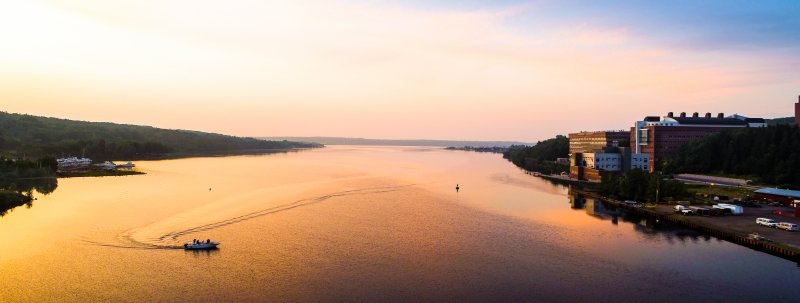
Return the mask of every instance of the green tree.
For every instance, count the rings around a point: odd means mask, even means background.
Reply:
[[[708,136],[685,145],[672,157],[666,160],[665,170],[669,173],[691,173],[733,175],[745,176],[758,182],[774,184],[781,186],[792,187],[800,186],[800,174],[796,168],[800,161],[800,129],[796,126],[780,125],[763,128],[745,128],[730,130]]]
[[[648,202],[659,202],[660,194],[662,190],[662,176],[660,172],[653,172],[649,176],[648,184],[646,194],[647,199],[645,200]]]
[[[538,142],[533,146],[512,146],[505,152],[503,156],[517,166],[530,171],[535,171],[550,174],[564,172],[569,170],[569,166],[553,162],[558,158],[563,158],[567,157],[569,150],[569,143],[568,138],[562,135],[559,135],[554,138]]]

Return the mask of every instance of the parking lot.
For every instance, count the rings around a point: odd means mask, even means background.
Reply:
[[[687,216],[688,221],[704,225],[721,230],[746,234],[755,232],[770,240],[779,242],[799,248],[800,248],[800,232],[791,232],[780,229],[772,228],[756,224],[756,218],[769,218],[779,222],[787,222],[800,224],[800,218],[796,217],[789,217],[772,214],[773,210],[791,211],[791,208],[774,206],[766,206],[759,208],[745,207],[743,215],[732,215],[708,217],[704,216]],[[669,205],[659,205],[656,210],[661,213],[673,213],[673,206]],[[683,216],[679,214],[673,214],[676,216]]]

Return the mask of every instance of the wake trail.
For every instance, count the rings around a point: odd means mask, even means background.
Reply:
[[[106,243],[84,239],[81,241],[89,245],[116,248],[150,250],[156,250],[183,249],[183,245],[165,244],[156,244],[159,243],[175,241],[181,236],[193,233],[211,230],[249,220],[263,216],[277,213],[315,204],[320,203],[332,198],[345,196],[384,193],[391,192],[418,185],[419,184],[405,184],[407,185],[375,187],[349,190],[336,192],[314,197],[297,200],[293,202],[254,211],[244,214],[222,220],[210,223],[170,232],[161,236],[149,239],[156,243],[147,243],[133,238],[133,230],[129,230],[118,235],[116,243]]]
[[[242,215],[211,223],[206,224],[168,233],[155,239],[162,241],[168,238],[174,240],[180,236],[192,233],[210,230],[229,225],[249,220],[266,215],[272,214],[322,202],[331,198],[343,196],[366,194],[371,194],[391,192],[404,188],[414,186],[417,184],[408,184],[406,185],[379,187],[349,190],[337,192],[310,198],[302,199],[289,203],[268,208],[255,211]]]
[[[88,245],[116,248],[132,249],[147,250],[162,250],[183,249],[183,246],[171,245],[159,245],[143,243],[136,241],[131,241],[129,245],[124,244],[106,243],[84,239],[80,241]]]

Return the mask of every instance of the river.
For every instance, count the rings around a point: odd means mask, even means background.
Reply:
[[[135,176],[61,179],[52,194],[35,194],[33,205],[14,208],[0,219],[0,302],[80,301],[292,301],[309,302],[332,301],[491,301],[576,302],[599,301],[630,302],[795,302],[800,295],[800,267],[795,263],[685,229],[629,216],[596,202],[568,196],[568,188],[525,174],[498,155],[420,147],[331,146],[321,149],[267,155],[197,158],[137,162],[137,169],[148,174]],[[182,243],[210,239],[222,242],[219,250],[198,252],[181,250]]]

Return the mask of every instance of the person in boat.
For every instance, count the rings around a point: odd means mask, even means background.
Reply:
[[[209,244],[210,243],[210,239],[207,239],[206,243]]]

